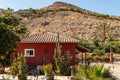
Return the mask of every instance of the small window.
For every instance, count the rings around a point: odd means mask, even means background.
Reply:
[[[25,54],[24,52],[25,57],[34,57],[35,56],[35,52],[34,49],[25,49]]]

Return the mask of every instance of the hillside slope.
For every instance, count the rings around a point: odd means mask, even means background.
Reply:
[[[38,33],[47,32],[51,32],[55,33],[60,32],[60,34],[69,37],[75,37],[89,40],[92,39],[97,35],[99,38],[102,37],[96,29],[96,28],[100,23],[105,22],[110,23],[109,30],[110,28],[110,35],[114,38],[120,38],[120,17],[115,16],[111,16],[103,14],[100,14],[82,9],[76,6],[69,4],[61,2],[56,2],[51,5],[43,8],[41,9],[32,9],[32,8],[24,10],[20,10],[16,12],[14,12],[15,15],[19,17],[22,17],[23,19],[22,23],[24,23],[26,27],[27,27],[29,31],[29,35],[40,34]]]

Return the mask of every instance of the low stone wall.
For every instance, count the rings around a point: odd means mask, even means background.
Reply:
[[[17,76],[13,77],[12,75],[4,74],[0,74],[0,80],[8,79],[11,80],[18,80]],[[41,76],[36,77],[32,76],[28,76],[28,78],[26,79],[31,80],[37,80],[38,77],[38,80],[46,80],[46,77],[43,75]],[[54,76],[54,79],[57,80],[70,80],[70,76]]]

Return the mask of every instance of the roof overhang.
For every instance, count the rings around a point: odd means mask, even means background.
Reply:
[[[79,52],[91,52],[91,50],[85,47],[80,45],[79,43],[76,47]]]

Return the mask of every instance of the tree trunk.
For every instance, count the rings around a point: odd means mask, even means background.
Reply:
[[[85,68],[86,66],[86,51],[85,53]]]

